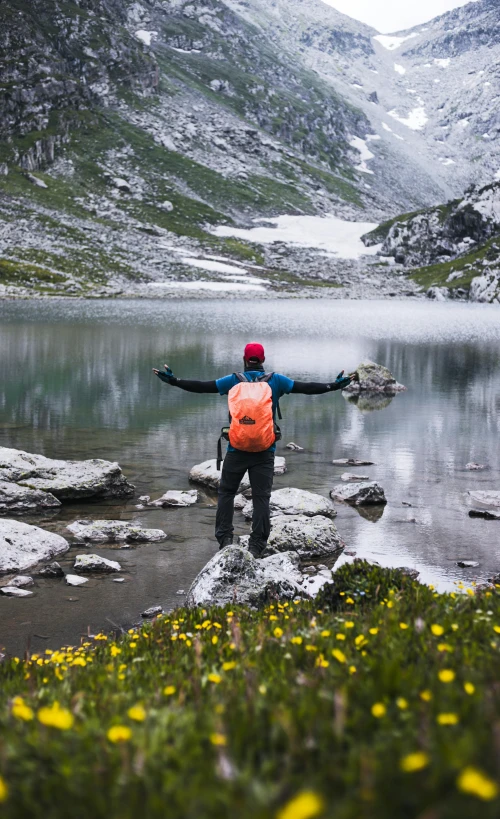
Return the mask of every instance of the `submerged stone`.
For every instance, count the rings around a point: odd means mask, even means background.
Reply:
[[[198,494],[197,490],[180,491],[178,490],[168,490],[165,494],[156,500],[148,502],[148,506],[155,507],[187,507],[195,504],[198,500]]]
[[[359,377],[359,381],[353,381],[343,392],[353,394],[358,394],[363,392],[374,393],[384,393],[392,395],[407,389],[402,384],[398,383],[393,375],[385,366],[369,361],[365,361],[358,366],[356,371]]]
[[[18,514],[33,513],[56,508],[61,506],[61,502],[51,493],[42,491],[38,489],[33,489],[3,480],[0,480],[0,514],[16,513]]]
[[[337,485],[332,489],[330,494],[333,499],[352,504],[357,506],[386,504],[387,502],[383,488],[375,481],[371,482]]]
[[[270,505],[271,516],[284,515],[303,515],[308,516],[323,515],[330,518],[335,517],[337,513],[332,503],[321,495],[297,488],[287,487],[271,492]],[[251,519],[253,512],[253,503],[250,499],[243,509],[243,514],[247,519]]]
[[[149,529],[138,526],[131,522],[115,520],[78,520],[71,524],[67,528],[79,543],[94,542],[155,542],[167,539],[167,534],[161,529]]]

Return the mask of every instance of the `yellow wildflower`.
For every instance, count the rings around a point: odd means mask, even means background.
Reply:
[[[218,637],[215,635],[214,635],[211,640],[212,644],[215,645],[218,643]]]
[[[163,694],[166,696],[170,696],[176,693],[176,687],[173,685],[167,685],[163,690]]]
[[[437,716],[437,721],[439,725],[454,725],[458,724],[459,720],[458,715],[454,713],[442,713]]]
[[[301,645],[303,641],[303,638],[300,636],[296,636],[292,638],[291,641],[292,644]]]
[[[222,678],[219,674],[215,673],[210,673],[207,679],[211,682],[215,684],[219,684],[221,682]]]
[[[354,600],[350,597],[348,597],[345,602],[352,605],[354,604]]]
[[[135,648],[137,644],[135,641],[133,641],[129,643],[129,647],[131,648]]]
[[[223,663],[222,667],[224,671],[228,671],[233,670],[236,666],[236,662],[232,661],[228,661]]]
[[[321,633],[321,637],[325,637],[326,638],[331,636],[331,632],[328,630],[323,630]]]
[[[468,682],[464,682],[464,688],[465,692],[469,695],[473,695],[475,692],[475,687],[472,683]]]
[[[386,715],[386,706],[382,703],[376,703],[372,706],[371,711],[372,715],[377,718],[380,718]]]
[[[454,623],[451,626],[451,627],[453,631],[457,631],[459,628],[458,624]]]
[[[449,652],[449,653],[453,652],[453,647],[450,645],[446,643],[439,643],[437,647],[438,651],[443,652]]]
[[[400,760],[400,767],[402,771],[410,773],[421,770],[429,765],[429,758],[427,754],[423,752],[415,752],[407,755]]]
[[[319,815],[324,811],[324,803],[322,798],[313,791],[302,791],[288,802],[276,815],[276,819],[313,819]]]
[[[143,722],[146,718],[146,712],[142,705],[135,705],[128,709],[127,713],[129,718],[135,721],[139,722]]]
[[[346,640],[346,635],[345,635],[342,633],[337,633],[336,635],[336,639],[340,641],[342,641]]]
[[[213,745],[218,746],[227,746],[227,739],[225,735],[220,733],[212,733],[210,736],[210,741]]]
[[[276,627],[273,632],[274,636],[277,638],[279,638],[283,636],[283,631],[280,627]]]
[[[78,666],[85,667],[87,664],[86,660],[82,657],[74,657],[76,658],[72,661],[71,666]]]
[[[494,626],[493,627],[493,628],[496,633],[500,633],[500,626],[496,625]]]
[[[484,801],[489,801],[494,799],[498,796],[499,790],[497,783],[479,770],[471,766],[464,769],[457,778],[457,788],[461,791],[470,795],[475,796]]]
[[[399,626],[401,630],[405,630],[409,628],[408,624],[404,623],[405,622],[400,622]]]
[[[115,725],[108,730],[107,735],[108,740],[114,743],[121,743],[130,740],[132,733],[131,729],[127,726],[119,725]]]
[[[454,681],[456,675],[454,671],[450,669],[441,669],[438,673],[439,680],[444,683],[449,683]]]
[[[402,710],[406,710],[408,707],[408,702],[405,698],[401,697],[400,697],[396,699],[396,704],[398,708]]]
[[[269,620],[270,621],[277,621],[278,619],[279,618],[275,615],[270,615]]]
[[[264,684],[260,684],[258,689],[260,694],[264,696],[267,692],[267,688]]]
[[[8,787],[4,779],[0,776],[0,803],[5,802],[8,797]]]
[[[73,714],[68,710],[64,708],[61,708],[58,702],[54,702],[52,706],[40,708],[37,715],[39,721],[43,724],[47,726],[56,728],[60,730],[68,730],[72,728],[74,721]]]
[[[474,589],[470,588],[466,590],[466,593],[470,596],[474,596],[475,592],[474,593]]]
[[[331,653],[334,658],[340,663],[346,663],[346,657],[344,653],[338,649],[333,649]]]
[[[25,704],[24,700],[20,697],[15,697],[13,701],[12,708],[12,715],[16,718],[25,721],[31,721],[34,717],[34,713],[32,709]]]
[[[309,644],[305,646],[306,651],[308,651],[313,652],[318,650],[316,646],[311,644]]]
[[[329,662],[324,658],[323,654],[320,654],[317,659],[315,663],[316,667],[326,668],[329,666]]]
[[[345,628],[349,628],[349,629],[354,627],[355,623],[352,621],[346,621],[344,624]]]
[[[386,605],[387,605],[387,608],[391,608],[395,605],[394,604],[392,600],[390,601],[388,601]]]
[[[444,629],[443,626],[437,624],[433,624],[432,626],[431,624],[431,630],[434,636],[440,636],[444,633]]]
[[[432,695],[431,691],[427,690],[425,690],[420,693],[420,697],[423,701],[428,702],[432,699]]]
[[[377,627],[374,627],[369,629],[369,633],[372,635],[377,635],[379,630]]]
[[[354,665],[350,665],[352,666],[349,666],[349,673],[352,674],[356,673],[357,670],[355,666]]]

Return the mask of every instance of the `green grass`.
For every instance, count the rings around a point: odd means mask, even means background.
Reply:
[[[478,596],[457,593],[440,595],[397,572],[358,562],[337,571],[334,586],[329,586],[312,602],[269,603],[261,612],[242,608],[176,611],[119,638],[100,634],[81,645],[23,659],[7,658],[0,666],[0,810],[3,818],[98,819],[164,819],[314,819],[497,819],[499,811],[498,727],[500,723],[500,599],[495,589]]]
[[[451,261],[411,270],[409,274],[417,283],[426,289],[433,285],[446,286],[452,289],[459,287],[468,288],[473,278],[482,274],[484,270],[482,264],[483,260],[492,261],[498,257],[498,251],[492,250],[492,244],[498,244],[500,236],[493,237],[482,247]],[[452,272],[461,273],[461,276],[448,283],[447,278]],[[465,269],[467,265],[473,265],[472,269]]]
[[[364,238],[366,237],[372,239],[372,244],[378,244],[384,242],[388,235],[391,228],[398,223],[404,223],[408,221],[422,213],[426,213],[426,210],[421,210],[417,211],[399,215],[378,225],[375,229],[366,234]]]

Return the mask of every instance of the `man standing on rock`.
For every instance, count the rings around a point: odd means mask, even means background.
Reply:
[[[164,365],[165,373],[153,368],[154,373],[164,382],[190,392],[228,395],[230,414],[230,427],[223,430],[223,434],[229,442],[219,484],[215,534],[220,550],[233,543],[233,531],[234,499],[242,479],[247,471],[252,491],[253,513],[249,549],[254,557],[260,557],[265,549],[270,532],[270,498],[273,482],[276,442],[282,436],[276,422],[276,413],[280,418],[279,399],[288,393],[314,395],[345,389],[353,379],[353,375],[344,377],[343,370],[334,382],[324,383],[295,381],[279,373],[265,373],[264,366],[265,357],[263,345],[256,343],[246,344],[243,360],[245,372],[231,374],[216,380],[202,381],[176,378],[168,365]]]

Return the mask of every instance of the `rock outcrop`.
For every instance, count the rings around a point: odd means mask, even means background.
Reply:
[[[228,604],[247,605],[251,607],[258,607],[274,600],[290,600],[306,594],[303,588],[304,579],[298,567],[299,558],[294,553],[288,552],[257,560],[245,549],[235,546],[230,546],[216,554],[205,566],[191,585],[186,600],[186,605],[191,608],[198,606],[208,607],[213,605],[222,606]]]
[[[399,392],[406,390],[406,387],[398,383],[393,375],[385,366],[369,361],[364,361],[356,369],[359,377],[359,381],[354,381],[343,391],[347,394],[354,395],[361,393],[383,393],[389,395],[394,395]]]
[[[157,542],[165,539],[167,535],[162,529],[149,529],[138,526],[131,522],[112,520],[78,520],[71,524],[67,528],[75,538],[78,543],[105,542]]]
[[[330,496],[335,500],[352,504],[358,506],[383,505],[387,503],[383,489],[376,481],[368,482],[336,485],[331,491]]]
[[[17,572],[25,571],[43,560],[48,560],[69,550],[69,544],[63,537],[35,526],[10,519],[0,519],[0,573]]]
[[[335,525],[332,520],[322,515],[317,515],[310,517],[303,515],[280,515],[271,519],[271,531],[264,557],[281,552],[294,552],[302,559],[313,559],[323,557],[329,557],[340,554],[344,548],[344,544],[338,533]],[[248,536],[242,536],[239,544],[246,549],[248,542]]]
[[[471,282],[469,294],[469,300],[473,302],[496,304],[500,304],[500,270],[486,272],[483,276],[475,277]]]
[[[134,494],[134,487],[126,480],[118,463],[114,463],[99,459],[79,461],[70,461],[50,459],[42,455],[32,454],[19,450],[0,447],[0,481],[5,481],[34,490],[50,493],[61,501],[83,498],[96,498],[128,497]]]
[[[61,502],[51,493],[33,489],[3,480],[0,480],[0,514],[16,513],[17,514],[36,513],[57,508],[61,506]]]
[[[85,573],[91,573],[95,572],[102,573],[108,573],[121,571],[121,566],[117,561],[113,561],[102,557],[96,554],[76,555],[74,566],[75,569]]]
[[[296,488],[291,488],[287,487],[271,492],[270,505],[271,516],[286,515],[302,515],[310,517],[317,515],[321,515],[331,518],[335,517],[337,513],[333,505],[329,500],[318,494]],[[242,510],[244,517],[251,520],[253,512],[253,502],[249,500]]]

